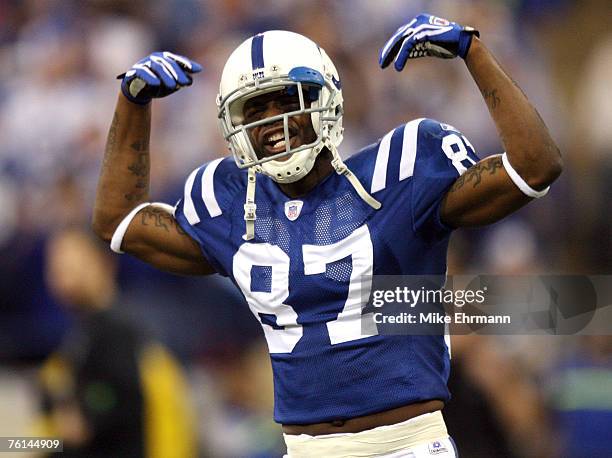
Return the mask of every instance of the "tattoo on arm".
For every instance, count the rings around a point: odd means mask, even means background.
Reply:
[[[472,184],[472,188],[476,188],[481,183],[483,174],[494,175],[499,170],[504,167],[501,156],[496,156],[480,162],[479,162],[467,170],[464,174],[460,176],[450,188],[449,192],[455,192],[468,184]]]
[[[141,225],[146,226],[152,226],[164,229],[167,233],[172,230],[182,235],[187,235],[174,218],[174,217],[165,211],[155,207],[147,206],[140,212],[141,216]]]
[[[149,153],[149,132],[144,132],[143,137],[130,145],[132,150],[138,153],[136,161],[129,165],[128,168],[132,175],[136,176],[137,180],[133,191],[124,195],[127,201],[133,202],[142,200],[148,191],[149,173],[150,164]]]
[[[501,99],[500,98],[497,94],[497,89],[488,90],[486,89],[482,91],[482,94],[487,104],[491,106],[492,110],[498,107],[501,103]]]

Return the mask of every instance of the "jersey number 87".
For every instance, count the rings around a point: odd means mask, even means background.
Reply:
[[[252,312],[261,322],[268,345],[270,353],[291,353],[303,335],[303,328],[297,321],[299,317],[292,307],[284,302],[289,295],[289,276],[290,258],[280,247],[267,243],[244,243],[235,254],[233,260],[233,275],[243,293]],[[348,295],[342,310],[335,320],[327,322],[327,328],[332,345],[368,337],[376,334],[367,334],[362,328],[362,310],[364,303],[363,298],[368,299],[370,294],[373,259],[373,246],[367,225],[363,225],[351,233],[348,237],[330,245],[303,245],[302,250],[305,276],[325,273],[326,265],[351,256],[352,268],[348,289]],[[251,291],[251,272],[253,266],[271,266],[271,287],[269,292]],[[261,321],[260,314],[276,315],[276,328]]]

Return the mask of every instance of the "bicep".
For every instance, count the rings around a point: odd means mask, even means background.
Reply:
[[[199,275],[213,274],[215,270],[204,257],[197,242],[192,239],[180,226],[173,215],[161,208],[148,205],[138,212],[130,223],[121,244],[121,249],[162,270],[178,274]]]
[[[465,171],[454,183],[446,194],[442,203],[440,212],[441,220],[446,224],[452,227],[464,227],[484,225],[494,223],[517,210],[532,200],[520,191],[510,178],[503,165],[501,155],[496,155],[484,159]]]

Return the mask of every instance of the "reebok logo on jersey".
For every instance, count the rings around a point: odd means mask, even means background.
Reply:
[[[292,201],[285,202],[285,214],[287,218],[291,221],[295,221],[299,216],[303,205],[303,201],[297,200]]]
[[[443,453],[448,452],[448,449],[439,441],[435,441],[428,444],[428,450],[430,455],[437,455]]]

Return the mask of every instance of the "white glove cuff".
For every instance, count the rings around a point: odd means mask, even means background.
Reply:
[[[550,186],[540,191],[536,190],[529,186],[525,180],[520,176],[512,166],[509,161],[505,152],[503,152],[502,159],[503,165],[510,178],[519,189],[522,192],[529,197],[534,198],[540,198],[546,195],[550,191]]]

